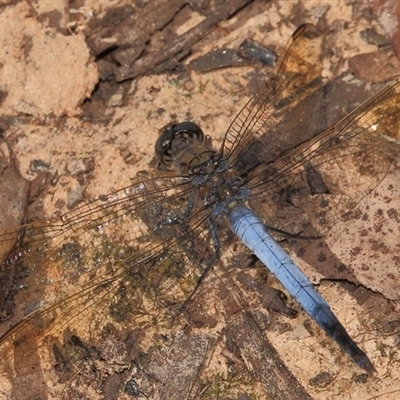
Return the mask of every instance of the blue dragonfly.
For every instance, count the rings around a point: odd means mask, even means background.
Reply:
[[[24,378],[44,360],[57,359],[57,346],[79,321],[83,321],[80,332],[100,332],[107,323],[153,324],[168,326],[168,314],[174,320],[196,296],[196,292],[219,259],[224,246],[236,236],[273,274],[303,309],[351,358],[357,365],[372,376],[375,369],[369,357],[351,337],[324,299],[274,238],[286,236],[306,241],[321,237],[384,177],[397,156],[395,148],[381,140],[382,109],[398,113],[400,102],[400,80],[396,80],[376,93],[338,122],[321,131],[315,123],[314,109],[320,98],[317,90],[321,85],[316,56],[307,60],[305,56],[311,55],[319,38],[313,26],[305,24],[294,33],[273,77],[244,107],[229,126],[219,151],[213,148],[210,137],[194,122],[174,122],[162,128],[154,149],[159,163],[159,176],[145,180],[81,206],[65,215],[0,232],[0,246],[12,249],[1,265],[3,271],[25,270],[25,276],[0,287],[6,293],[17,292],[38,307],[29,313],[17,309],[1,333],[0,343],[2,354],[16,353],[13,370]],[[356,183],[347,181],[346,171],[354,168],[358,170],[357,193],[348,196],[338,189],[342,185],[348,187]],[[11,364],[11,357],[7,356],[3,366]],[[372,157],[359,157],[369,151]],[[306,107],[298,108],[301,99]]]

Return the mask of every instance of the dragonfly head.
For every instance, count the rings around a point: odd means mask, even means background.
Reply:
[[[171,171],[182,174],[191,174],[195,170],[197,166],[201,165],[208,161],[215,152],[211,147],[211,137],[205,136],[201,128],[195,123],[186,121],[181,123],[174,122],[167,125],[160,130],[160,135],[155,145],[155,154],[159,162],[159,169],[165,171]]]

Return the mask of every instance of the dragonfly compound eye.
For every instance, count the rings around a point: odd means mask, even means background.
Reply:
[[[193,142],[195,141],[200,143],[204,141],[204,134],[201,128],[197,124],[187,121],[186,122],[178,123],[173,122],[160,129],[160,135],[155,145],[155,154],[160,163],[165,167],[167,167],[171,164],[172,158],[171,150],[173,142],[178,139],[181,141],[189,141]]]
[[[173,128],[175,135],[181,134],[188,139],[193,140],[200,142],[203,142],[204,138],[204,134],[201,128],[196,124],[192,122],[188,121],[176,124]]]

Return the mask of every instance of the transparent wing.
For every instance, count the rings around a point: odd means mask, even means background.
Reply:
[[[260,168],[249,174],[249,184],[252,189],[252,206],[263,218],[268,225],[293,234],[324,234],[329,227],[350,210],[370,191],[381,181],[394,164],[399,152],[398,146],[383,137],[388,128],[387,116],[390,116],[392,127],[400,106],[400,78],[381,90],[335,125],[319,134],[313,139],[291,150],[274,162]]]
[[[51,369],[56,365],[59,347],[68,340],[65,335],[89,341],[101,337],[103,327],[110,323],[118,328],[139,326],[168,327],[182,305],[188,298],[214,253],[214,244],[206,222],[209,212],[203,208],[188,209],[188,204],[195,202],[194,187],[187,178],[174,177],[153,179],[134,185],[79,208],[59,218],[23,227],[24,235],[9,258],[1,264],[3,270],[29,270],[27,276],[14,282],[12,286],[1,289],[14,295],[15,308],[13,317],[1,325],[0,349],[2,362],[0,368],[3,379],[12,377],[14,389],[19,393],[15,398],[28,398],[34,387],[40,383],[41,370],[47,369],[52,377]],[[5,247],[11,242],[18,241],[21,230],[1,232],[0,244]]]
[[[320,132],[320,117],[317,106],[321,101],[321,93],[315,90],[323,84],[321,77],[323,48],[323,39],[318,33],[315,26],[308,24],[300,27],[292,36],[284,51],[275,73],[264,87],[245,106],[233,121],[227,131],[220,151],[230,162],[231,167],[244,172],[251,170],[258,165],[268,163],[274,160],[284,152]]]

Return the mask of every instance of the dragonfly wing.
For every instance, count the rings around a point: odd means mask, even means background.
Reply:
[[[323,40],[313,25],[307,24],[299,28],[293,35],[286,47],[274,74],[264,87],[247,103],[228,128],[221,149],[222,154],[229,159],[231,167],[244,172],[250,170],[261,163],[268,163],[293,145],[287,141],[294,131],[301,133],[293,136],[303,141],[315,134],[318,129],[318,105],[321,95],[315,90],[322,85],[321,74],[322,70]],[[278,135],[275,129],[276,125],[280,122],[283,116],[287,116],[289,109],[291,117],[286,126],[280,130],[285,136]],[[297,106],[302,100],[306,100],[307,108],[304,104],[300,110]]]
[[[192,292],[214,254],[213,238],[207,223],[209,210],[200,208],[188,210],[188,204],[195,202],[194,187],[187,178],[159,178],[142,182],[86,205],[60,218],[25,226],[25,236],[20,248],[1,265],[7,269],[11,263],[32,266],[34,273],[19,283],[21,289],[14,296],[15,303],[24,305],[24,309],[16,307],[14,316],[2,325],[0,348],[2,361],[1,376],[5,379],[10,378],[21,399],[32,394],[35,384],[40,394],[40,371],[49,370],[49,376],[55,376],[50,371],[58,361],[61,347],[73,338],[89,343],[101,339],[104,326],[109,323],[121,330],[130,330],[134,326],[157,326],[171,332],[179,326],[180,308]],[[19,231],[15,230],[2,233],[1,240],[5,241],[14,237]],[[45,383],[47,390],[55,383]],[[27,308],[39,307],[30,313]],[[89,243],[85,247],[77,243]],[[70,371],[72,377],[78,371]]]
[[[323,235],[336,222],[353,208],[380,182],[393,166],[399,152],[398,146],[384,138],[383,134],[388,134],[386,116],[396,114],[400,106],[400,80],[396,80],[390,85],[384,88],[339,122],[303,145],[298,146],[274,162],[251,173],[248,181],[252,191],[252,207],[263,219],[267,225],[293,234],[312,235]]]

